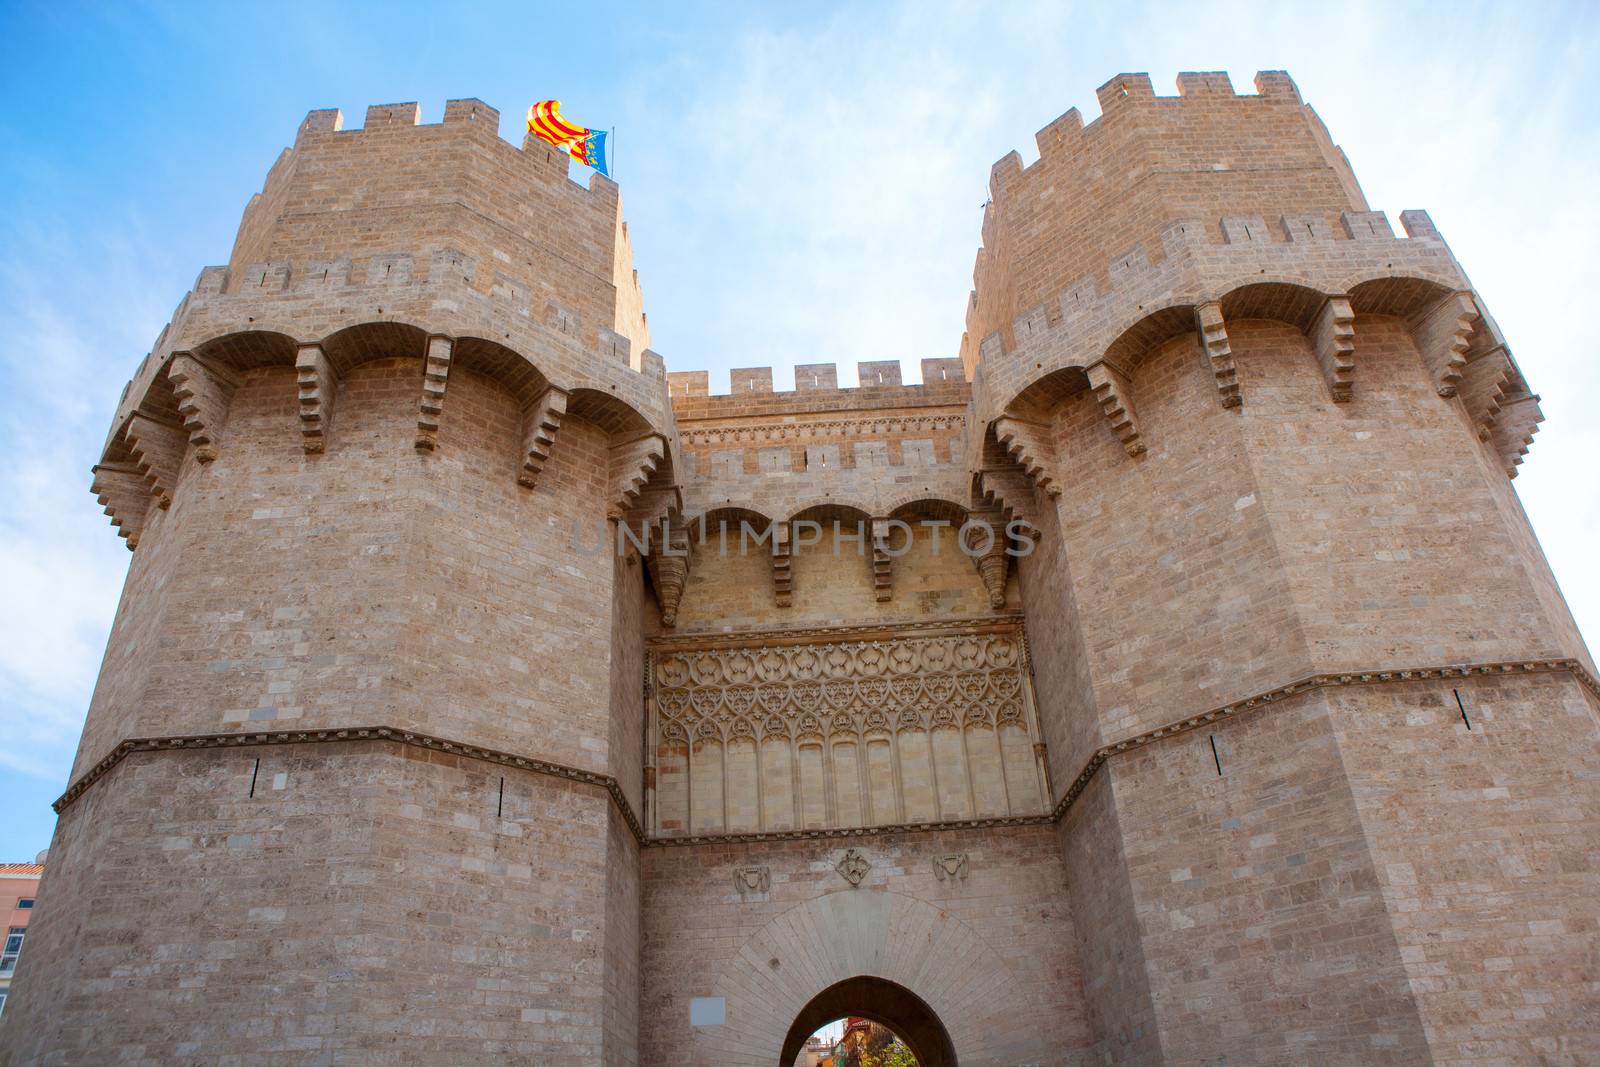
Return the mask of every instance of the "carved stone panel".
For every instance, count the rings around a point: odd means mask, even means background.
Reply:
[[[734,882],[736,891],[742,896],[766,893],[770,891],[770,869],[766,865],[737,867],[734,871]]]
[[[1020,630],[1010,624],[931,633],[911,626],[854,638],[850,631],[821,631],[800,637],[775,635],[767,643],[708,636],[704,648],[678,639],[653,649],[650,709],[657,788],[654,835],[675,836],[884,826],[1034,815],[1045,809]]]

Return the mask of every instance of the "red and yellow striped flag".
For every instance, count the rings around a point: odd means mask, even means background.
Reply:
[[[576,160],[609,177],[605,149],[606,132],[571,124],[559,114],[560,101],[548,100],[536,103],[529,108],[527,115],[528,132],[551,144]]]

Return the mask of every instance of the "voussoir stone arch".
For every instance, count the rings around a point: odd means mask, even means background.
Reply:
[[[854,501],[824,496],[804,499],[794,504],[788,518],[789,522],[809,520],[825,523],[837,518],[842,522],[867,521],[873,516],[872,508]]]
[[[864,976],[885,979],[913,993],[939,1017],[963,1067],[1019,1063],[1042,1059],[1050,1052],[1041,1045],[1040,1036],[1014,1024],[1034,997],[999,955],[965,923],[933,904],[902,893],[864,887],[840,890],[796,906],[775,917],[745,941],[737,955],[715,976],[711,989],[726,1000],[726,1024],[696,1033],[696,1061],[776,1065],[795,1019],[812,1000],[831,986]]]
[[[1383,274],[1366,276],[1350,285],[1347,290],[1353,311],[1358,315],[1390,315],[1409,318],[1428,309],[1456,290],[1435,280],[1409,274]]]
[[[738,505],[724,504],[708,507],[704,511],[684,519],[684,526],[697,531],[703,523],[708,531],[718,531],[720,522],[727,521],[730,531],[738,531],[740,522],[749,522],[753,530],[763,530],[775,520],[758,509]]]
[[[334,374],[341,379],[358,365],[382,359],[403,358],[422,360],[426,354],[428,331],[413,323],[389,320],[362,322],[341,328],[322,339],[320,346]]]
[[[217,334],[191,346],[188,351],[195,356],[215,365],[238,371],[246,371],[262,367],[294,365],[298,342],[286,329],[264,328],[236,329]]]
[[[1091,390],[1085,368],[1075,366],[1048,369],[1031,378],[1001,409],[1002,416],[1048,419],[1060,403]],[[991,420],[986,437],[993,434],[994,426]]]
[[[616,396],[592,388],[578,387],[570,392],[567,404],[567,414],[591,422],[612,436],[641,434],[650,432],[653,428],[649,420],[631,404]]]
[[[479,374],[496,382],[513,396],[524,409],[538,399],[551,384],[546,376],[534,361],[521,352],[499,341],[468,335],[455,338],[451,361],[452,367]]]
[[[1264,277],[1249,280],[1224,291],[1219,300],[1224,322],[1254,319],[1283,322],[1306,332],[1312,327],[1318,313],[1331,295],[1315,287],[1296,281]]]
[[[1184,300],[1173,302],[1161,307],[1139,311],[1137,318],[1118,333],[1106,348],[1101,358],[1126,373],[1132,373],[1149,353],[1172,339],[1196,330],[1195,310],[1197,302]]]
[[[970,513],[970,507],[946,498],[920,493],[905,496],[895,501],[885,509],[887,517],[897,519],[912,516],[920,518],[943,519],[954,522],[964,522]]]
[[[1440,297],[1447,293],[1469,288],[1465,281],[1447,260],[1442,259],[1436,271],[1421,265],[1409,264],[1403,269],[1385,268],[1367,269],[1342,277],[1335,291],[1349,293],[1354,304],[1357,290],[1364,290],[1368,304],[1386,304],[1393,308],[1397,303],[1393,298],[1381,296],[1385,287],[1373,283],[1391,283],[1396,288],[1435,293]],[[1404,314],[1408,312],[1389,310],[1381,313]],[[1377,313],[1375,307],[1368,307],[1367,313]]]

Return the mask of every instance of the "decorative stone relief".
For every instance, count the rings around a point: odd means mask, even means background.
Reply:
[[[839,732],[857,733],[893,721],[903,726],[992,724],[1023,721],[1020,647],[1015,634],[999,633],[757,648],[710,649],[662,653],[657,659],[656,691],[662,722],[696,729],[708,722],[719,739],[729,737],[742,723],[755,736],[777,734],[786,738],[812,731],[822,737]]]
[[[727,638],[707,637],[708,648],[675,641],[653,650],[650,712],[658,786],[655,833],[662,836],[893,825],[1035,814],[1045,807],[1020,629],[1011,624],[974,631],[811,641],[730,646]]]
[[[741,895],[766,893],[770,891],[770,868],[764,865],[737,867],[734,872],[735,890]]]
[[[968,856],[965,852],[934,857],[932,861],[934,872],[939,881],[950,881],[963,880],[967,877],[968,869]]]
[[[857,849],[851,848],[845,850],[835,865],[835,870],[853,887],[859,887],[871,867],[870,861]]]

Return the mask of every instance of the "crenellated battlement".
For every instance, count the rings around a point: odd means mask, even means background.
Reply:
[[[1215,105],[1223,100],[1248,102],[1255,104],[1300,107],[1304,102],[1296,85],[1285,71],[1263,71],[1255,74],[1255,94],[1239,94],[1227,72],[1182,72],[1177,75],[1177,95],[1157,96],[1148,73],[1123,73],[1107,81],[1095,91],[1102,115],[1086,125],[1078,108],[1073,107],[1035,133],[1035,143],[1040,160],[1061,158],[1082,150],[1086,141],[1100,135],[1101,124],[1139,107],[1172,108],[1176,106]],[[1005,184],[1033,167],[1024,167],[1019,154],[1013,150],[991,167],[991,183]]]
[[[570,180],[571,157],[528,135],[517,146],[500,137],[500,111],[474,98],[447,101],[441,122],[423,124],[416,102],[368,107],[362,127],[347,128],[342,113],[333,109],[310,111],[247,207],[229,263],[237,287],[257,266],[293,262],[300,280],[323,273],[335,284],[347,260],[357,263],[355,281],[364,281],[359,264],[382,251],[411,255],[416,271],[424,272],[441,234],[482,268],[474,284],[487,291],[501,282],[547,292],[553,301],[624,336],[639,350],[649,347],[648,325],[616,182],[592,172],[586,185]]]
[[[711,393],[709,371],[668,372],[667,379],[673,401],[695,398],[729,397],[739,401],[762,403],[764,398],[797,400],[804,395],[806,404],[825,404],[830,400],[847,399],[904,402],[913,397],[937,395],[937,401],[945,404],[966,396],[966,379],[959,358],[921,359],[922,384],[904,384],[898,359],[857,362],[857,386],[839,386],[838,365],[829,363],[797,365],[794,369],[795,384],[793,390],[775,390],[773,367],[734,368],[730,371],[728,393]],[[909,395],[899,390],[923,390]]]
[[[994,419],[1031,385],[1064,368],[1086,369],[1104,361],[1124,373],[1131,370],[1132,347],[1146,340],[1151,320],[1193,330],[1196,307],[1235,304],[1235,316],[1250,309],[1249,290],[1264,296],[1270,286],[1295,295],[1293,312],[1309,328],[1312,316],[1325,300],[1370,290],[1361,310],[1412,314],[1417,301],[1469,288],[1469,283],[1425,211],[1402,213],[1404,236],[1396,236],[1382,212],[1342,212],[1334,219],[1319,211],[1280,216],[1270,222],[1258,215],[1225,216],[1215,221],[1215,230],[1198,220],[1178,220],[1163,227],[1156,249],[1138,243],[1059,292],[1052,300],[1027,309],[1004,331],[993,331],[978,342],[982,384],[977,388],[980,420]]]
[[[547,179],[557,175],[568,178],[574,190],[588,193],[606,201],[615,202],[618,195],[617,182],[593,170],[584,183],[571,180],[571,157],[527,133],[518,144],[500,138],[501,111],[475,98],[447,100],[441,122],[422,123],[420,105],[416,102],[369,105],[361,126],[347,126],[341,109],[318,109],[308,112],[297,131],[294,147],[286,149],[269,173],[263,192],[288,168],[302,148],[335,144],[344,139],[356,139],[381,131],[383,137],[414,136],[425,142],[443,136],[466,136],[499,145],[522,156],[535,175]]]
[[[1177,96],[1156,96],[1147,74],[1122,74],[1099,87],[1101,115],[1087,125],[1075,107],[1037,131],[1038,159],[1025,167],[1018,152],[1009,153],[990,168],[991,199],[985,209],[961,356],[970,373],[979,360],[978,343],[993,332],[1005,333],[1024,310],[1049,300],[1088,273],[1103,275],[1134,245],[1160,245],[1163,228],[1181,219],[1200,219],[1213,239],[1223,239],[1219,221],[1226,213],[1269,219],[1317,212],[1329,219],[1369,210],[1346,161],[1286,73],[1258,73],[1255,94],[1237,94],[1225,72],[1180,74]]]

